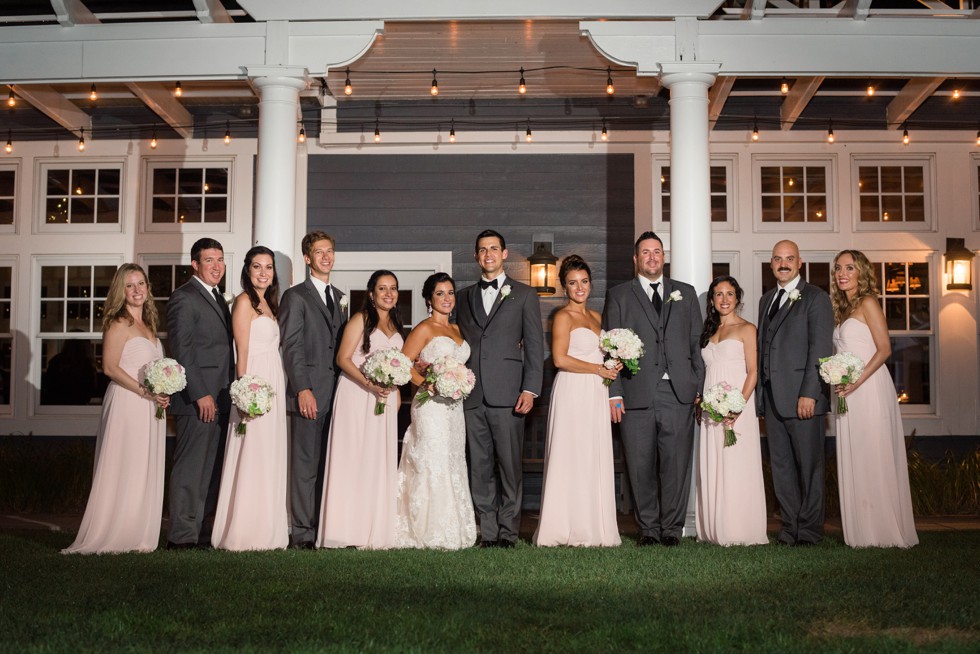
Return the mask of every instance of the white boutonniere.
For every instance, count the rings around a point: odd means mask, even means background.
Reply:
[[[346,311],[349,305],[349,297],[346,295],[342,295],[339,301],[339,306],[342,311]]]
[[[683,296],[679,290],[673,290],[669,295],[665,303],[674,302],[678,302],[682,300]]]
[[[228,306],[232,305],[235,299],[235,295],[225,291],[222,295],[223,299]]]
[[[500,295],[503,300],[507,298],[510,294],[512,290],[511,286],[508,284],[506,284],[501,287],[500,291]]]
[[[795,289],[790,292],[788,296],[788,300],[791,305],[801,299],[802,295],[798,289]]]

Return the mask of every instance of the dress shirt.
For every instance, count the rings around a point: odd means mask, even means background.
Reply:
[[[778,298],[778,291],[781,287],[785,292],[782,297],[779,306],[782,307],[788,300],[790,294],[796,289],[800,282],[802,276],[798,275],[785,286],[779,286],[777,283],[777,291],[775,295]],[[774,299],[767,309],[768,314],[776,300]]]

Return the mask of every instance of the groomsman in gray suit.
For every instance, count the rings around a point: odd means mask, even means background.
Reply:
[[[216,507],[221,463],[218,456],[226,434],[231,405],[229,388],[234,376],[234,357],[230,310],[218,287],[225,274],[225,263],[222,245],[214,239],[202,238],[194,243],[191,250],[193,277],[173,292],[168,301],[167,316],[168,345],[172,355],[185,369],[187,384],[185,389],[172,397],[169,412],[175,417],[176,437],[169,491],[169,514],[168,549],[185,549],[210,546],[210,526],[205,520],[212,518]]]
[[[287,384],[287,407],[290,417],[289,493],[292,521],[290,529],[290,548],[314,549],[323,481],[323,458],[326,433],[329,428],[334,388],[338,372],[335,367],[335,352],[346,316],[346,297],[330,283],[330,274],[334,264],[335,244],[333,237],[321,231],[314,231],[303,237],[302,250],[309,273],[308,279],[286,290],[281,300],[279,318],[281,348]]]
[[[778,285],[762,296],[759,307],[758,336],[759,376],[756,395],[758,413],[765,416],[765,420],[775,494],[779,505],[782,524],[777,541],[789,545],[811,545],[822,541],[824,517],[824,415],[829,412],[829,387],[819,377],[819,358],[831,355],[834,314],[828,294],[818,287],[806,283],[800,276],[802,261],[797,244],[785,239],[773,246],[771,268]]]
[[[480,522],[480,547],[513,547],[518,539],[522,498],[522,463],[524,416],[531,411],[535,397],[541,393],[543,366],[543,333],[537,294],[528,286],[505,276],[502,265],[508,254],[503,236],[492,230],[484,230],[476,239],[475,258],[483,273],[480,282],[461,290],[456,308],[458,327],[472,350],[468,364],[476,376],[476,386],[464,404],[469,459],[471,492]]]
[[[687,511],[691,476],[694,432],[694,411],[704,380],[704,367],[699,344],[703,323],[696,292],[691,285],[663,276],[664,256],[663,243],[655,233],[647,231],[640,235],[634,246],[635,279],[608,290],[603,316],[603,329],[631,328],[644,343],[645,354],[639,361],[640,371],[633,377],[622,373],[610,386],[610,412],[613,423],[620,423],[625,462],[635,502],[635,517],[640,529],[639,545],[646,546],[658,543],[670,548],[680,543]]]

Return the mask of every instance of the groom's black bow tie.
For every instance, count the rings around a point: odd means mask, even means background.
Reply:
[[[493,287],[495,290],[498,286],[498,282],[497,279],[492,280],[488,281],[481,279],[478,283],[481,290],[485,290],[490,287]]]

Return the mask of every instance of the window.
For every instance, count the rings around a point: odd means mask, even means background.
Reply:
[[[10,407],[11,403],[12,359],[13,342],[12,313],[13,266],[8,262],[0,261],[0,406]]]
[[[760,231],[828,231],[833,229],[834,225],[831,209],[833,205],[830,184],[833,177],[834,159],[820,159],[803,161],[778,159],[772,160],[756,159],[754,163],[753,170],[757,192],[755,200],[756,212],[756,228]]]
[[[900,403],[912,405],[930,405],[932,401],[932,367],[933,333],[931,317],[930,267],[928,262],[882,262],[872,261],[891,338],[892,355],[885,364],[891,373],[894,380]]]
[[[39,231],[59,231],[68,225],[83,226],[86,231],[119,231],[122,181],[122,164],[96,163],[67,166],[62,162],[52,163],[41,163],[39,179],[43,180],[39,192],[41,196],[40,203],[43,212]]]
[[[801,278],[829,293],[831,292],[831,263],[836,253],[831,254],[829,260],[825,254],[813,261],[809,260],[809,255],[800,254],[804,261],[800,272]],[[776,287],[776,280],[773,274],[769,261],[765,260],[761,265],[762,295]]]
[[[980,231],[980,155],[971,155],[972,171],[972,193],[974,224],[974,229]]]
[[[148,190],[148,202],[146,212],[146,227],[148,231],[165,231],[177,229],[185,231],[187,227],[195,226],[201,230],[214,230],[216,225],[225,225],[226,231],[230,227],[229,214],[229,188],[231,169],[231,160],[187,164],[182,161],[152,161],[147,164],[146,186]]]
[[[0,166],[0,230],[7,231],[2,229],[5,226],[13,227],[15,215],[14,211],[15,203],[16,175],[16,170],[14,167]]]
[[[710,167],[710,200],[712,229],[717,230],[734,229],[735,184],[734,179],[735,157],[712,159]],[[658,229],[669,229],[670,219],[671,169],[667,159],[654,160],[654,175],[660,179],[654,183],[654,204]]]
[[[922,158],[888,160],[884,161],[855,158],[853,164],[855,176],[856,212],[855,228],[860,230],[877,229],[909,231],[930,229],[932,225],[930,204],[931,188],[931,160]]]

